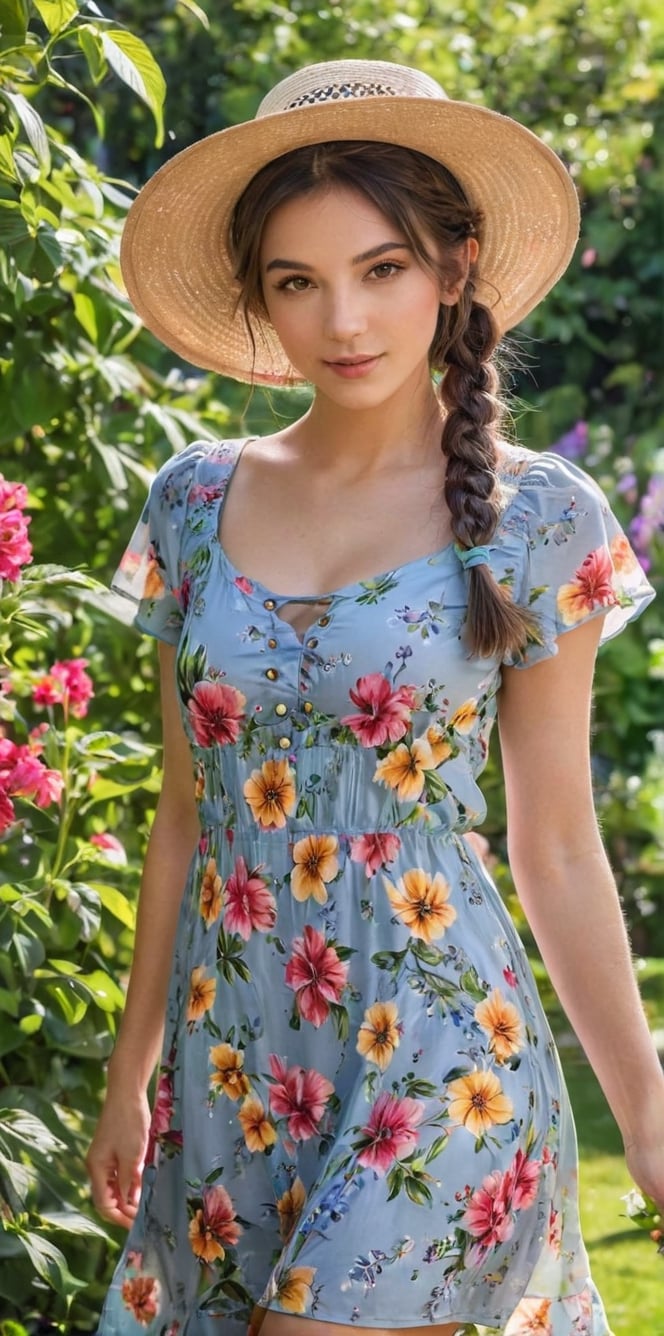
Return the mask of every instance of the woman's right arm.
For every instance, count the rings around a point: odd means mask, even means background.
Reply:
[[[163,782],[148,845],[139,898],[133,961],[123,1016],[109,1067],[106,1099],[87,1158],[94,1202],[100,1213],[111,1222],[130,1226],[136,1212],[149,1125],[148,1085],[160,1053],[168,987],[178,915],[190,861],[201,833],[195,805],[191,751],[182,723],[175,685],[175,647],[159,642],[163,731]]]

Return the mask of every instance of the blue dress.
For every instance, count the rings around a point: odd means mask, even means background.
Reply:
[[[178,647],[177,685],[190,746],[201,833],[181,905],[160,1070],[140,1207],[108,1295],[100,1326],[101,1336],[245,1336],[253,1304],[350,1326],[398,1328],[457,1320],[497,1328],[507,1336],[610,1336],[579,1230],[575,1133],[559,1062],[523,948],[491,878],[464,833],[482,822],[486,807],[476,780],[485,765],[502,664],[469,655],[462,639],[468,582],[452,546],[313,600],[311,624],[301,639],[279,612],[288,601],[235,568],[218,542],[221,508],[243,442],[194,443],[160,470],[115,585],[138,602],[138,627]],[[557,637],[599,614],[610,638],[651,599],[652,592],[601,492],[586,474],[565,459],[511,447],[504,458],[502,517],[489,549],[495,576],[538,614],[540,631],[515,665],[523,669],[557,652]]]

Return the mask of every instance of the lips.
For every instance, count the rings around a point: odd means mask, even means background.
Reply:
[[[377,355],[369,354],[365,355],[358,355],[353,357],[345,358],[329,359],[327,362],[328,365],[353,366],[376,360]]]

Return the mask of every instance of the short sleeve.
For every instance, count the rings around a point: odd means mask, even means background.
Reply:
[[[596,617],[604,617],[601,644],[618,634],[654,598],[654,592],[603,492],[589,475],[573,463],[546,451],[531,465],[520,481],[515,520],[520,539],[521,561],[514,583],[514,599],[537,614],[539,636],[521,653],[506,657],[505,664],[524,668],[558,653],[557,638]]]
[[[169,644],[178,644],[183,618],[183,612],[180,599],[182,538],[189,492],[197,465],[210,451],[212,442],[200,441],[191,444],[173,459],[168,460],[154,477],[144,509],[110,585],[115,592],[132,601],[136,607],[134,623],[139,629]]]

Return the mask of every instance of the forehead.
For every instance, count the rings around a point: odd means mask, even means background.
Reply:
[[[366,196],[359,190],[333,183],[287,201],[274,208],[267,219],[263,232],[261,250],[264,259],[287,240],[298,243],[300,248],[314,248],[318,242],[335,243],[335,249],[355,251],[358,237],[368,238],[367,245],[392,239],[403,242],[405,238],[401,229]]]

